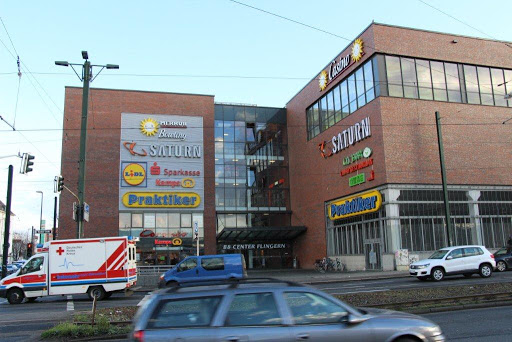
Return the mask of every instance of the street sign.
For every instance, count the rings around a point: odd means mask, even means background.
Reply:
[[[84,211],[83,213],[84,217],[84,221],[90,222],[89,221],[89,206],[85,201],[84,204]]]
[[[52,230],[36,230],[36,233],[39,234],[48,234],[52,233]]]
[[[41,220],[41,228],[45,228],[45,220]]]
[[[194,232],[197,236],[198,232],[198,221],[194,221]]]
[[[77,221],[77,203],[75,202],[73,202],[73,220],[76,221]]]

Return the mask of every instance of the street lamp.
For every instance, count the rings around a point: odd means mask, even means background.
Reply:
[[[100,74],[103,69],[119,69],[119,65],[112,64],[100,65],[91,65],[87,51],[82,51],[82,57],[85,61],[83,65],[82,64],[70,63],[66,61],[56,61],[55,64],[59,66],[71,67],[77,76],[83,84],[82,113],[81,122],[80,145],[79,168],[78,191],[78,202],[79,207],[77,211],[77,239],[81,238],[83,234],[83,217],[85,186],[86,164],[86,151],[87,129],[88,102],[89,94],[89,83],[93,81]],[[73,66],[82,66],[82,76],[79,75]],[[95,76],[93,76],[92,69],[94,67],[102,67]]]
[[[36,191],[36,193],[40,193],[41,195],[40,215],[40,220],[39,237],[39,243],[44,243],[43,239],[42,238],[42,221],[43,203],[43,199],[44,195],[42,191]]]

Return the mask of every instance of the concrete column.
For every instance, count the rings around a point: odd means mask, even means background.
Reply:
[[[480,190],[469,190],[466,194],[469,201],[476,203],[468,203],[469,211],[473,244],[483,245],[481,223],[480,219],[477,219],[477,216],[479,216],[479,208],[477,202],[481,194]]]
[[[385,204],[386,218],[386,222],[387,236],[389,249],[394,252],[401,248],[401,244],[400,233],[399,210],[399,205],[396,203],[388,203],[391,202],[395,202],[398,198],[400,194],[400,190],[396,189],[386,189],[381,192],[384,194],[387,204]]]

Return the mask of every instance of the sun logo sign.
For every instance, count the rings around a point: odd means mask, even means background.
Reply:
[[[358,62],[362,57],[364,53],[363,48],[363,41],[360,39],[356,39],[353,44],[352,49],[351,57],[354,62]]]
[[[142,120],[140,124],[140,129],[142,133],[143,134],[149,137],[150,136],[154,136],[158,131],[159,127],[159,123],[155,120],[151,118],[147,118],[143,120]]]
[[[319,78],[319,86],[321,91],[325,90],[326,86],[327,88],[328,80],[328,75],[326,71],[324,70],[320,73]]]

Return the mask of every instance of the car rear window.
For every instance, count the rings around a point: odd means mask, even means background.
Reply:
[[[202,258],[201,261],[201,265],[205,270],[210,271],[220,270],[224,270],[224,258],[220,257],[216,257],[212,258]]]
[[[226,326],[254,326],[277,325],[282,324],[282,320],[279,314],[274,297],[271,293],[256,293],[254,294],[239,294],[235,296],[228,311],[225,323]]]
[[[284,296],[292,314],[295,324],[299,325],[316,324],[324,324],[339,323],[342,317],[346,316],[348,313],[346,309],[318,295],[312,293],[296,292],[287,292]]]
[[[472,256],[476,256],[484,254],[482,250],[480,248],[476,247],[466,247],[468,248],[464,248],[464,256],[467,257]]]
[[[221,296],[211,297],[191,298],[176,300],[163,300],[158,304],[149,321],[147,328],[158,329],[184,327],[190,327],[209,326],[216,310],[221,300]]]

